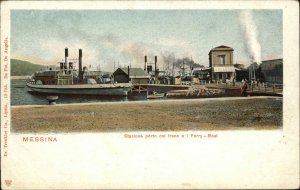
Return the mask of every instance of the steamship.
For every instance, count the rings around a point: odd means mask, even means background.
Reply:
[[[100,72],[92,71],[87,71],[87,67],[82,67],[82,49],[79,49],[79,56],[78,63],[79,67],[78,71],[74,69],[73,62],[68,62],[68,48],[65,48],[65,62],[59,62],[59,69],[53,69],[51,68],[47,70],[35,72],[27,83],[27,87],[29,88],[31,92],[51,94],[59,94],[82,95],[90,95],[113,96],[127,96],[128,92],[132,87],[132,83],[118,83],[114,82],[112,78],[107,74],[106,75]]]

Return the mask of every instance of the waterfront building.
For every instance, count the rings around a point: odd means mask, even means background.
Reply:
[[[211,69],[211,80],[214,82],[220,82],[224,83],[228,80],[233,81],[234,78],[235,80],[235,72],[236,68],[234,67],[233,58],[233,53],[234,49],[230,47],[222,45],[221,45],[210,50],[209,54],[209,66]]]
[[[133,84],[147,84],[151,76],[147,73],[141,68],[131,68],[127,67],[129,68],[118,68],[113,74],[114,78],[114,82],[115,81],[119,83],[125,83],[130,82]]]
[[[252,77],[253,79],[254,77],[250,75],[252,74],[255,76],[255,80],[262,82],[272,83],[281,84],[283,83],[283,59],[282,58],[280,59],[263,60],[260,65],[255,62],[249,65],[249,66],[236,71],[236,81],[240,81],[244,79],[248,79],[250,82]],[[254,68],[255,72],[252,72]]]
[[[274,59],[270,60],[266,60],[262,61],[261,65],[260,66],[260,70],[263,74],[265,83],[266,82],[273,83],[277,83],[282,84],[283,82],[283,59]]]

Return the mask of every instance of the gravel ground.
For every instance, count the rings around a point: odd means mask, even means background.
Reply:
[[[135,131],[168,131],[191,130],[217,130],[240,129],[278,129],[282,127],[282,98],[247,98],[243,99],[239,98],[234,99],[218,98],[216,99],[181,100],[171,101],[152,101],[121,103],[84,104],[80,105],[41,106],[21,107],[12,107],[12,117],[11,128],[12,132],[21,133],[37,133],[62,132],[66,133],[71,132],[112,132]]]

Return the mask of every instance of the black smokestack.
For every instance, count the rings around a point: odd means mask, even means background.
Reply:
[[[156,66],[157,60],[157,56],[155,56],[154,59],[154,67],[156,73]]]
[[[147,67],[147,56],[145,56],[145,62],[144,71],[146,71]]]
[[[130,67],[128,65],[128,83],[130,80]]]
[[[79,79],[82,80],[83,79],[82,72],[82,49],[79,49]]]
[[[154,56],[154,73],[156,77],[158,76],[157,63],[157,56]]]
[[[68,48],[66,46],[65,51],[65,62],[67,65],[68,52]]]
[[[66,46],[65,51],[65,57],[68,57],[68,48]]]
[[[68,67],[68,65],[67,67],[68,61],[68,49],[66,46],[65,51],[65,59],[64,68],[66,73],[68,71],[66,71]]]

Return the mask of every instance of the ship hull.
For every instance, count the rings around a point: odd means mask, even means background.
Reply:
[[[81,95],[89,95],[110,96],[127,96],[128,92],[129,91],[130,91],[132,85],[129,83],[107,84],[89,84],[67,85],[41,85],[29,83],[27,83],[27,87],[31,89],[31,91],[38,93],[55,94],[60,94]]]

